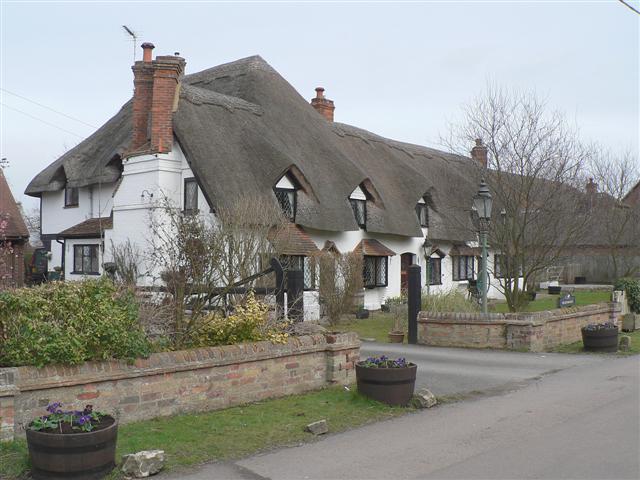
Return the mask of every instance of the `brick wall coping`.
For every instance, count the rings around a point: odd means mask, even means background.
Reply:
[[[40,368],[28,366],[0,368],[0,397],[15,395],[16,391],[40,390],[98,382],[110,381],[209,368],[240,363],[245,363],[323,351],[338,351],[359,348],[360,342],[357,333],[343,333],[317,334],[289,338],[286,344],[274,344],[268,341],[168,352],[155,353],[144,359],[138,359],[131,363],[121,360],[98,362],[87,362],[77,365],[50,365]]]
[[[620,309],[619,304],[612,302],[589,305],[537,312],[517,313],[490,313],[485,315],[477,313],[432,312],[420,311],[418,319],[419,323],[475,324],[480,325],[528,325],[532,326],[543,325],[544,323],[564,320],[570,318],[576,318],[601,313],[614,312]]]

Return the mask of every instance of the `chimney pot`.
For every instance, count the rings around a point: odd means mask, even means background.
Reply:
[[[471,150],[471,155],[472,159],[479,163],[483,168],[486,168],[488,163],[488,149],[483,143],[482,139],[477,138],[479,139],[475,139],[475,146]]]
[[[324,117],[327,121],[332,122],[334,121],[334,113],[335,107],[333,101],[325,98],[324,93],[325,89],[322,87],[318,87],[315,89],[316,93],[316,97],[311,100],[311,104],[314,109]]]
[[[143,62],[147,63],[152,61],[152,51],[155,47],[153,43],[148,42],[144,42],[141,46],[143,50]]]

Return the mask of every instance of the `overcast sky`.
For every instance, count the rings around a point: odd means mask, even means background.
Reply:
[[[617,1],[571,1],[507,2],[502,1],[351,3],[344,2],[252,3],[69,2],[13,3],[1,0],[1,155],[11,161],[6,173],[15,195],[29,207],[38,206],[38,200],[21,195],[33,176],[90,133],[113,115],[132,94],[133,47],[121,26],[126,23],[141,39],[156,44],[155,54],[179,53],[186,59],[188,73],[259,53],[305,97],[312,98],[315,86],[325,86],[327,96],[336,102],[336,121],[352,124],[391,138],[437,147],[440,134],[446,133],[447,122],[456,118],[462,105],[482,90],[486,82],[535,91],[576,122],[585,141],[596,140],[613,149],[639,151],[639,16]],[[80,123],[14,95],[19,95],[87,123]],[[640,0],[628,1],[640,10]]]

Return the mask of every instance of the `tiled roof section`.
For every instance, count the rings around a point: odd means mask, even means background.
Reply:
[[[272,235],[271,241],[274,245],[280,254],[287,255],[295,255],[308,256],[318,253],[319,249],[307,233],[299,226],[289,222],[284,228],[280,229]]]
[[[98,218],[94,218],[86,220],[67,229],[59,233],[58,236],[66,238],[92,238],[101,237],[104,230],[111,229],[113,228],[113,221],[112,217],[102,217]]]
[[[361,253],[367,256],[393,256],[397,254],[376,239],[364,239],[355,247],[354,252]]]
[[[470,247],[462,245],[458,245],[451,250],[450,253],[451,256],[480,256],[482,252],[481,248],[477,247]]]
[[[10,239],[25,238],[29,238],[29,233],[22,216],[19,208],[12,194],[8,184],[1,169],[0,170],[0,221],[8,223],[0,233],[0,237]]]

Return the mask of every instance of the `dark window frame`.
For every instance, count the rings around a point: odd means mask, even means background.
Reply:
[[[348,198],[351,206],[357,223],[360,228],[366,230],[367,222],[367,201],[360,199]],[[363,218],[359,218],[361,212]],[[360,205],[362,208],[361,210],[359,209]]]
[[[312,261],[311,257],[303,255],[280,255],[280,261],[285,272],[293,267],[297,269],[301,269],[303,273],[304,291],[316,291],[318,288],[319,279],[318,278],[318,267],[316,263]]]
[[[429,216],[428,207],[426,203],[417,203],[415,208],[417,217],[420,224],[422,228],[428,228],[429,224]]]
[[[285,215],[290,221],[295,223],[296,216],[297,210],[297,201],[298,189],[293,188],[274,188],[274,192],[279,205],[281,209]],[[287,200],[290,204],[291,212],[288,212],[283,204],[282,199],[286,197],[282,195],[286,195]],[[292,199],[288,196],[292,194]]]
[[[427,285],[442,285],[442,257],[428,257],[429,266],[429,270],[430,278],[427,278]],[[435,273],[437,269],[437,277]]]
[[[96,244],[73,244],[73,270],[70,274],[85,275],[100,275],[99,267],[100,255],[100,245]],[[90,248],[90,252],[95,252],[95,262],[96,270],[84,271],[84,259],[89,257],[90,263],[93,267],[93,255],[90,253],[87,257],[84,253],[84,248]],[[78,260],[76,252],[79,247],[83,250],[80,256],[80,269],[78,269],[77,259]]]
[[[452,277],[453,281],[457,281],[474,280],[476,272],[475,269],[475,257],[472,255],[456,255],[452,257]],[[471,263],[471,274],[469,277],[469,263]],[[462,271],[460,267],[462,265],[464,265],[464,269]]]
[[[363,287],[370,289],[388,286],[388,276],[389,272],[388,263],[388,256],[373,256],[365,255],[363,263]],[[367,266],[367,262],[373,263],[373,282],[368,282],[366,272]],[[384,271],[385,277],[383,282],[380,282],[380,272],[382,263],[384,263]]]
[[[199,189],[197,181],[195,177],[184,178],[183,187],[183,212],[186,214],[195,214],[199,212],[198,199],[199,193]],[[188,186],[186,185],[195,185],[195,199],[194,197],[195,207],[193,208],[187,208],[187,202]]]
[[[79,187],[65,187],[64,192],[64,207],[68,208],[79,207]]]

